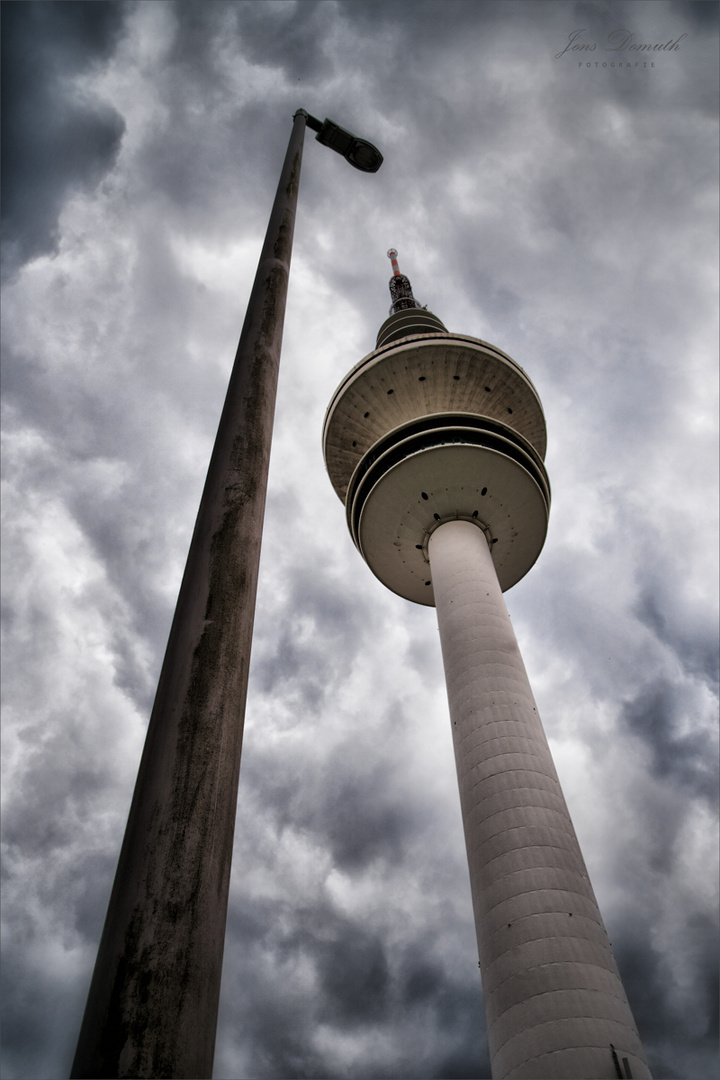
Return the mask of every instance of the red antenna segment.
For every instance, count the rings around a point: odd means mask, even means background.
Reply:
[[[396,249],[392,248],[388,250],[387,255],[391,260],[394,276],[401,276],[397,260],[398,253]]]
[[[390,258],[393,270],[393,276],[390,280],[389,285],[392,301],[389,314],[405,309],[420,307],[413,295],[411,283],[407,277],[400,272],[397,260],[398,251],[391,247],[386,254]]]

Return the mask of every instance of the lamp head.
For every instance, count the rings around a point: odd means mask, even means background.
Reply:
[[[344,129],[331,120],[326,118],[323,123],[305,112],[307,126],[317,132],[316,140],[322,144],[329,147],[344,156],[346,160],[358,170],[371,173],[377,172],[383,161],[383,156],[375,146],[366,140],[360,139]],[[304,109],[298,111],[304,114]]]

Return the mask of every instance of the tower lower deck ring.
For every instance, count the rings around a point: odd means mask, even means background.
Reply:
[[[412,601],[431,606],[435,603],[426,545],[434,529],[447,520],[464,519],[475,523],[486,533],[501,588],[508,589],[528,571],[538,557],[546,536],[550,494],[544,467],[527,443],[523,446],[509,429],[500,434],[500,425],[484,426],[481,419],[469,417],[463,425],[455,416],[453,425],[439,417],[437,425],[418,434],[394,433],[399,437],[368,465],[364,459],[351,480],[346,503],[348,522],[354,541],[373,572],[388,588]]]

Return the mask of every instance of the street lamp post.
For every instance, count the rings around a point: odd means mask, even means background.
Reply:
[[[377,149],[328,120],[321,122],[298,109],[279,182],[218,429],[161,673],[71,1074],[75,1078],[210,1078],[212,1073],[246,695],[279,361],[305,128],[318,131],[317,140],[335,149],[360,171],[376,172],[383,160]]]

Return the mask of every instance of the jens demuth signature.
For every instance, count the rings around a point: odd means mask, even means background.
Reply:
[[[618,53],[625,51],[634,53],[653,54],[675,52],[680,49],[680,44],[688,35],[684,33],[675,39],[671,39],[664,43],[656,43],[652,44],[637,42],[634,32],[624,29],[616,29],[607,35],[607,43],[602,51]],[[587,40],[582,36],[588,33],[586,29],[579,29],[572,32],[569,36],[568,45],[555,55],[556,60],[569,52],[574,54],[594,52],[598,47],[597,42]]]

